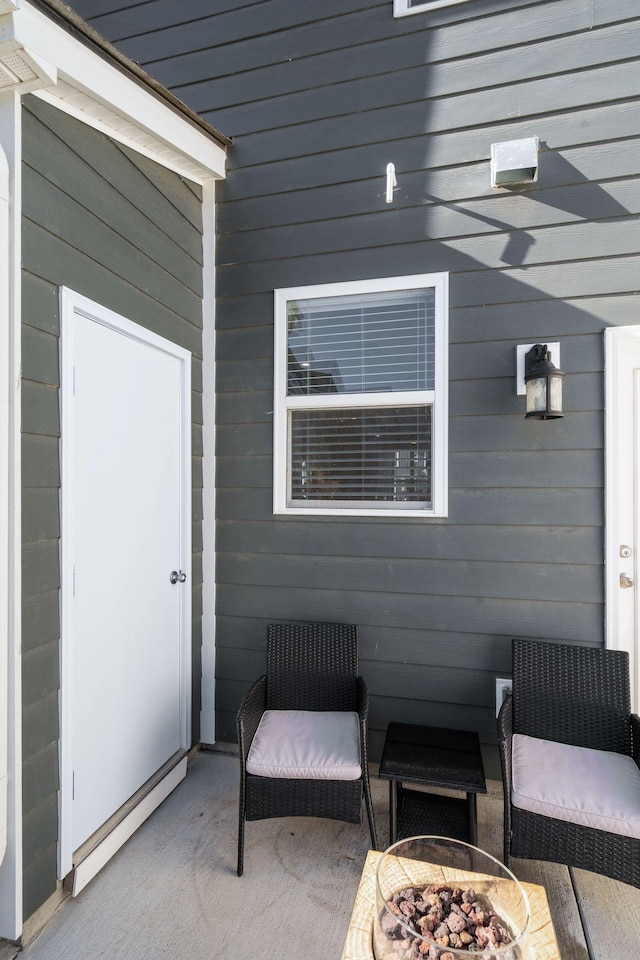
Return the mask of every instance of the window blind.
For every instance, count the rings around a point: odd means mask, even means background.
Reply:
[[[377,504],[407,502],[431,504],[431,406],[404,406],[386,408],[315,410],[295,410],[290,412],[291,458],[290,496],[293,501],[335,501],[368,502]]]
[[[287,396],[335,393],[371,393],[433,389],[435,356],[435,294],[433,288],[291,301],[287,305]]]

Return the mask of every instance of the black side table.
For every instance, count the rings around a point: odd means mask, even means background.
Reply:
[[[390,843],[405,837],[424,834],[450,836],[473,844],[477,843],[477,793],[487,793],[479,738],[476,732],[392,722],[388,727],[379,773],[380,777],[390,781]],[[466,799],[457,798],[404,788],[403,782],[466,791]]]

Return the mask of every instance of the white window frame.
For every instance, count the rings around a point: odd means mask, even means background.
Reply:
[[[274,294],[274,470],[273,476],[274,514],[319,516],[422,517],[446,517],[448,507],[448,273],[426,274],[275,289]],[[308,396],[287,396],[287,303],[296,300],[369,294],[429,287],[435,291],[435,310],[434,389],[430,390],[368,394],[328,394]],[[385,407],[402,405],[413,406],[422,404],[432,408],[432,447],[431,470],[432,504],[430,508],[393,506],[389,504],[340,507],[333,501],[309,507],[289,505],[289,411],[305,409],[343,409],[350,406],[361,408]]]
[[[418,5],[414,6],[409,6],[409,0],[394,0],[393,16],[397,18],[433,10],[462,3],[468,2],[468,0],[426,0]]]

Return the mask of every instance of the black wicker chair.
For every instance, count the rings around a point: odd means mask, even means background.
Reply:
[[[609,754],[619,754],[634,760],[636,767],[624,760],[626,803],[636,810],[628,818],[637,834],[640,791],[636,784],[640,755],[640,719],[630,711],[629,656],[624,652],[589,647],[520,639],[513,641],[513,693],[504,702],[497,720],[504,789],[504,860],[508,865],[511,856],[560,863],[589,870],[640,887],[640,839],[620,833],[534,812],[514,805],[523,802],[517,794],[518,762],[522,771],[521,753],[514,756],[514,735],[521,734],[536,739],[533,749],[547,750],[547,757],[557,750],[557,746],[538,743],[545,740],[603,751],[610,755],[590,754],[586,762],[609,763],[621,764]],[[583,785],[586,778],[572,776],[563,769],[559,774],[568,782]],[[519,751],[523,741],[519,739],[515,744]],[[605,789],[604,778],[596,781]],[[514,789],[514,759],[516,764]]]
[[[267,673],[253,684],[238,712],[237,723],[240,758],[240,787],[238,857],[237,871],[239,877],[243,874],[245,821],[292,816],[308,816],[360,823],[363,795],[366,804],[372,845],[375,850],[377,843],[367,761],[366,734],[368,695],[365,683],[358,675],[357,626],[326,623],[272,624],[267,627]],[[347,711],[357,714],[353,724],[358,727],[360,746],[360,779],[292,779],[247,773],[247,761],[253,740],[265,710],[290,711]]]

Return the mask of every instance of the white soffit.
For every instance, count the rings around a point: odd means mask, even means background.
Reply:
[[[25,47],[20,38],[16,34],[16,25],[14,16],[9,12],[11,8],[7,6],[8,0],[0,0],[0,92],[17,89],[24,93],[56,82],[57,76],[55,66],[49,61],[39,57]]]
[[[213,149],[211,157],[199,156],[197,160],[186,154],[148,130],[143,129],[126,116],[63,80],[59,80],[55,87],[34,91],[37,96],[63,111],[108,135],[113,139],[126,145],[166,167],[193,181],[200,183],[209,178],[222,178],[224,174],[224,150],[208,139],[205,134],[199,134]],[[220,160],[218,154],[222,154],[222,164]],[[194,130],[187,121],[187,126]]]
[[[221,144],[138,81],[91,48],[37,9],[22,0],[17,11],[0,18],[0,59],[2,55],[2,35],[10,35],[12,51],[17,43],[31,61],[48,60],[57,71],[57,80],[52,83],[43,77],[40,89],[32,91],[39,97],[187,178],[200,183],[207,179],[224,177],[226,152]]]

